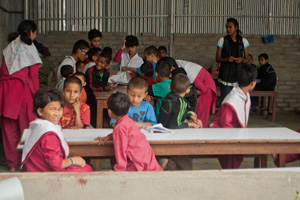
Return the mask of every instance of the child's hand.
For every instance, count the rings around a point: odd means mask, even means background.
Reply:
[[[74,127],[70,127],[70,129],[76,130],[81,129],[79,127],[75,126]]]
[[[117,84],[113,83],[109,83],[107,87],[106,85],[105,89],[108,91],[111,91],[115,89],[117,86]]]
[[[123,50],[127,47],[125,46],[126,40],[123,40],[123,43],[121,49]]]
[[[232,56],[228,57],[227,56],[227,61],[230,62],[234,62],[236,58]]]
[[[77,100],[72,104],[75,112],[76,114],[80,113],[80,103],[79,99],[75,99]]]
[[[151,96],[150,95],[146,95],[146,97],[144,99],[145,101],[150,102],[151,100]]]
[[[120,69],[123,71],[127,71],[127,67],[125,66],[124,66]]]
[[[239,57],[235,59],[236,64],[237,63],[241,63],[244,59],[245,58]]]
[[[193,123],[188,123],[188,128],[200,128],[197,124]]]
[[[198,90],[196,90],[197,94],[197,96],[200,96],[201,94],[202,93]]]
[[[98,146],[99,145],[105,145],[103,144],[108,143],[106,142],[110,140],[110,136],[109,135],[105,137],[99,137],[95,138],[95,140],[99,140]]]
[[[196,124],[200,127],[198,128],[203,128],[203,125],[201,120],[199,119],[195,119],[197,120],[193,120],[195,124]]]
[[[73,157],[74,163],[74,165],[81,166],[79,167],[84,167],[86,163],[85,160],[81,157]]]

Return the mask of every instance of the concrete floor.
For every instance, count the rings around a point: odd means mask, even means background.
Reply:
[[[291,129],[296,130],[300,128],[300,115],[293,112],[276,112],[276,121],[272,122],[264,117],[260,116],[255,113],[250,113],[250,117],[248,127],[286,127]],[[199,159],[193,159],[193,169],[200,170],[221,169],[219,162],[216,158],[203,158]],[[245,158],[241,166],[242,169],[253,168],[254,163],[253,162],[254,158]],[[3,166],[3,154],[2,143],[0,146],[0,172],[7,172],[8,170],[6,166]],[[102,163],[103,170],[110,170],[110,163],[108,160],[104,160]],[[268,156],[268,168],[272,168],[276,167],[273,162],[272,156]],[[300,162],[298,161],[287,164],[287,167],[300,166]]]

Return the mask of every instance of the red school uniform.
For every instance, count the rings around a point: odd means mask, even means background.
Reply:
[[[79,98],[80,101],[84,103],[86,103],[87,99],[87,95],[85,90],[83,87],[81,91],[81,96]]]
[[[230,93],[226,97],[222,103],[220,109],[216,115],[212,120],[209,125],[210,128],[246,128],[248,123],[249,113],[251,105],[249,93],[245,94],[239,87],[234,87]],[[243,160],[243,155],[232,155],[228,156],[218,156],[219,161],[223,169],[232,169],[239,168]]]
[[[110,135],[113,139],[116,162],[114,166],[114,171],[162,171],[162,169],[158,163],[153,152],[153,151],[144,134],[140,132],[139,128],[131,118],[127,115],[123,116],[117,123],[114,129],[112,134]]]
[[[92,172],[92,167],[86,164],[84,167],[76,166],[70,166],[66,168],[61,169],[62,164],[64,159],[69,156],[69,147],[64,138],[63,134],[62,134],[60,125],[56,125],[46,120],[41,119],[37,119],[30,124],[28,137],[25,142],[22,155],[22,167],[25,163],[27,172],[48,172],[52,171],[61,172]]]
[[[67,128],[74,127],[75,125],[75,112],[73,107],[69,107],[66,105],[63,110],[63,115],[60,121],[62,128]],[[90,107],[86,104],[80,101],[80,115],[82,123],[86,126],[90,126]]]

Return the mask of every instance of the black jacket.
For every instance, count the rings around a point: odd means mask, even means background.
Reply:
[[[260,82],[256,84],[255,90],[268,91],[274,91],[276,84],[277,79],[275,71],[273,67],[268,63],[265,63],[267,64],[261,66],[258,70],[258,79],[260,79]]]

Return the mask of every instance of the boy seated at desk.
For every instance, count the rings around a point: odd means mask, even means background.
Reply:
[[[138,127],[143,128],[141,127],[151,126],[157,124],[157,120],[156,119],[154,110],[152,106],[149,102],[143,100],[146,96],[147,94],[148,86],[147,82],[143,79],[138,77],[134,78],[132,78],[129,82],[127,86],[127,95],[129,98],[130,103],[130,107],[128,112],[128,116],[133,120]],[[110,123],[113,128],[116,124],[116,120],[112,118]]]
[[[80,101],[79,99],[81,95],[82,87],[82,83],[80,79],[74,76],[67,78],[64,83],[63,94],[65,98],[66,105],[63,109],[63,115],[60,121],[62,126],[62,128],[72,128],[77,129],[84,128],[88,126],[90,126],[90,107],[86,104]]]
[[[62,133],[59,123],[60,118],[62,117],[64,104],[64,98],[59,90],[55,89],[41,89],[36,92],[33,98],[33,112],[38,118],[31,122],[28,131],[29,133],[24,144],[22,155],[22,161],[21,168],[25,163],[27,172],[48,172],[52,171],[61,172],[89,172],[93,170],[90,165],[86,164],[82,157],[69,157],[69,147]]]
[[[116,124],[113,130],[113,133],[103,138],[98,137],[97,140],[99,140],[99,144],[105,144],[109,139],[113,139],[116,163],[113,168],[116,171],[162,171],[156,159],[152,149],[145,136],[140,130],[140,129],[135,123],[127,114],[130,106],[130,102],[128,96],[125,94],[116,92],[110,96],[107,102],[109,116],[114,119],[116,119]]]
[[[251,102],[249,92],[252,91],[256,84],[255,80],[257,76],[257,70],[252,66],[247,64],[243,64],[237,71],[237,81],[239,86],[233,88],[223,101],[221,106],[218,112],[214,117],[209,124],[209,128],[246,128],[248,123],[249,113]],[[223,155],[218,157],[219,161],[223,169],[235,169],[239,168],[243,160],[243,155]]]

